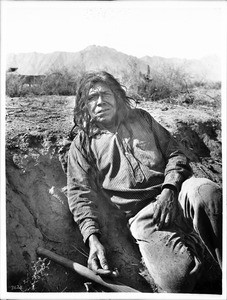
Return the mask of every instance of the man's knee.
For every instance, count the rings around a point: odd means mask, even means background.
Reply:
[[[186,292],[191,292],[193,289],[201,273],[202,264],[190,250],[187,246],[183,244],[180,236],[172,232],[158,231],[152,234],[152,238],[149,242],[140,241],[139,244],[140,250],[148,270],[155,282],[160,289],[160,291],[173,293]]]
[[[222,208],[222,193],[221,189],[217,184],[210,180],[206,178],[198,178],[192,177],[184,182],[182,185],[181,191],[179,195],[179,201],[187,217],[190,215],[191,219],[197,210],[202,208],[209,214],[219,214]]]

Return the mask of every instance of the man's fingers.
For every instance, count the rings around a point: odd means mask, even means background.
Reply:
[[[159,220],[159,216],[161,212],[160,207],[160,206],[156,204],[154,208],[153,219],[155,222],[158,218]]]
[[[105,254],[104,252],[100,252],[98,253],[98,257],[100,264],[101,268],[103,268],[105,270],[109,270],[109,268],[106,257],[105,258]]]
[[[97,258],[93,258],[89,260],[88,263],[88,268],[96,272],[99,268],[98,259]]]
[[[166,213],[164,212],[162,212],[158,223],[158,229],[161,229],[163,227],[166,217]]]
[[[117,278],[119,275],[119,273],[117,269],[111,270],[98,269],[96,272],[98,275],[103,276],[114,278]]]
[[[172,220],[170,213],[169,212],[166,216],[165,221],[165,225],[166,227],[170,225]]]
[[[100,268],[100,263],[98,259],[99,258],[94,258],[90,260],[88,264],[88,268],[95,272],[97,274],[101,276],[110,276],[112,273],[112,271],[107,269],[104,269]]]
[[[107,270],[101,269],[100,268],[96,270],[96,273],[101,276],[111,276],[112,275],[112,271],[111,270]]]

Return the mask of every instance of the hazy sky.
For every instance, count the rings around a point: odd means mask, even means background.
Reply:
[[[17,1],[2,1],[2,42],[6,53],[17,52],[39,52],[46,53],[57,51],[77,52],[92,44],[110,47],[122,52],[139,57],[147,55],[151,56],[156,55],[165,57],[198,58],[212,54],[220,55],[223,48],[224,34],[222,1],[212,2],[188,2],[184,1],[180,2],[129,1],[105,2],[100,1],[90,2],[71,1],[67,2],[62,1],[54,2],[43,1],[39,2],[27,1],[23,2]]]

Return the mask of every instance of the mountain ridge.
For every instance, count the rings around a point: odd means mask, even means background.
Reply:
[[[187,73],[191,74],[195,77],[207,79],[208,80],[217,81],[221,80],[221,63],[219,58],[215,55],[198,59],[186,59],[174,57],[172,58],[167,58],[159,56],[151,56],[147,55],[140,58],[118,51],[116,49],[105,46],[91,45],[80,51],[76,52],[56,51],[49,53],[29,52],[31,53],[10,53],[7,58],[7,69],[18,67],[18,73],[24,75],[43,75],[54,70],[58,70],[65,68],[70,70],[83,69],[86,71],[105,70],[115,75],[124,74],[129,74],[129,71],[146,73],[149,64],[151,72],[154,71],[160,70],[160,72],[167,66],[184,68]]]

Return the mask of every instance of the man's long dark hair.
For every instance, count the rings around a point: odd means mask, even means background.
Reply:
[[[119,81],[106,71],[101,71],[97,72],[86,73],[81,80],[79,86],[76,96],[74,111],[74,125],[71,131],[71,137],[73,134],[74,127],[83,131],[85,140],[83,142],[81,146],[86,149],[87,154],[90,153],[90,139],[91,135],[99,133],[99,129],[94,122],[92,122],[91,118],[88,111],[86,103],[88,98],[89,91],[94,85],[98,83],[102,83],[106,85],[113,93],[116,100],[117,106],[117,113],[121,119],[126,119],[128,112],[132,105],[132,101],[133,99],[127,96],[125,89],[119,82]]]
[[[74,111],[74,124],[77,126],[87,134],[89,135],[92,133],[94,133],[93,130],[96,130],[96,125],[92,122],[87,108],[86,103],[88,96],[89,90],[97,83],[101,83],[105,84],[109,88],[110,88],[114,95],[117,103],[117,110],[124,114],[127,114],[128,108],[131,107],[131,98],[127,96],[125,90],[121,84],[110,74],[104,71],[99,71],[101,72],[96,72],[88,73],[81,79],[79,87],[77,92]]]

